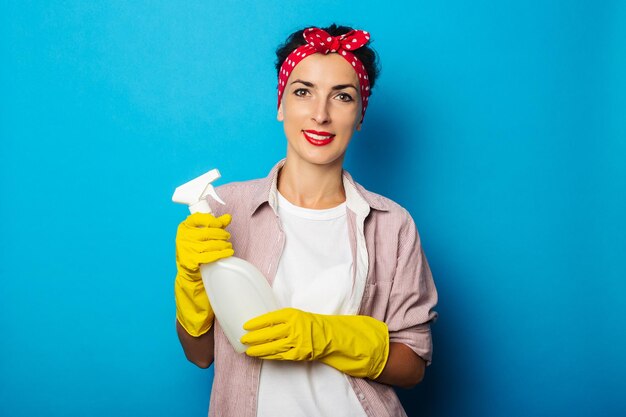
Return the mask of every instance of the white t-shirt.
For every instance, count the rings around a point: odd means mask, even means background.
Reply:
[[[299,207],[290,203],[278,193],[278,212],[285,235],[285,245],[273,285],[273,290],[280,307],[292,307],[319,314],[346,314],[352,289],[352,256],[350,247],[345,203],[330,209],[316,210]],[[347,378],[343,373],[318,361],[302,362],[263,360],[259,388],[257,417],[305,417],[309,416],[332,417],[365,417],[366,415]]]

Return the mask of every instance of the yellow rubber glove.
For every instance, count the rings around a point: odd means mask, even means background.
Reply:
[[[355,377],[365,377],[373,379],[379,376],[387,362],[389,351],[389,338],[388,329],[385,323],[368,316],[348,315],[323,315],[310,313],[292,308],[285,308],[253,318],[244,324],[244,329],[250,331],[241,338],[241,342],[250,346],[246,351],[247,355],[264,359],[303,361],[318,360],[338,370]]]
[[[234,255],[231,243],[227,241],[231,236],[224,228],[231,222],[231,216],[226,214],[216,218],[212,214],[194,213],[187,217],[178,227],[176,238],[176,252],[177,274],[175,282],[176,317],[184,329],[191,335],[197,337],[207,332],[211,328],[214,318],[214,314],[203,286],[199,265],[208,263]]]

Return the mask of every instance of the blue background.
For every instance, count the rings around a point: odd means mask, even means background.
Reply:
[[[401,394],[411,416],[625,416],[626,288],[626,4],[622,1],[447,1],[353,2],[292,0],[287,2],[170,1],[104,2],[1,2],[0,15],[0,416],[206,416],[213,370],[200,370],[186,361],[174,332],[174,231],[188,211],[170,201],[174,187],[215,166],[223,172],[221,183],[264,176],[286,150],[281,124],[276,121],[274,49],[289,33],[306,25],[326,25],[334,21],[370,30],[383,64],[363,128],[353,142],[345,165],[360,183],[405,205],[416,220],[440,292],[439,321],[434,327],[435,358],[421,386]]]

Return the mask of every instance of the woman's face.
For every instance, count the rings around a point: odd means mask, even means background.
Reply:
[[[361,99],[359,89],[358,76],[349,63],[335,52],[327,55],[319,54],[310,55],[301,61],[290,74],[278,112],[277,119],[283,122],[288,144],[287,158],[296,158],[317,165],[324,165],[336,163],[342,164],[345,152],[355,130],[360,130],[361,112]]]

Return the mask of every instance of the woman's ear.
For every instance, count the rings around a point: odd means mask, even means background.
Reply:
[[[277,116],[277,120],[282,122],[284,119],[282,110],[282,106],[283,108],[282,101],[278,109]]]

